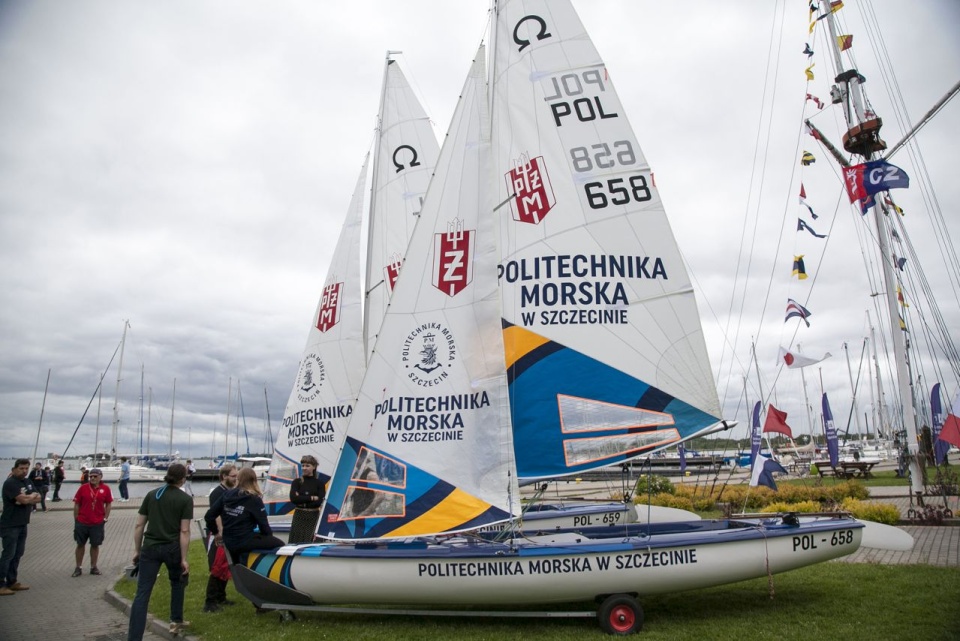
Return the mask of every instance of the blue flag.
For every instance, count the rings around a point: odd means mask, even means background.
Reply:
[[[777,487],[772,474],[777,473],[787,474],[787,471],[778,462],[760,455],[759,454],[754,463],[751,475],[750,487],[754,487],[761,485],[768,487],[776,491]]]
[[[751,439],[751,446],[750,465],[752,467],[760,450],[761,444],[761,426],[760,422],[761,402],[758,401],[755,405],[753,412]]]
[[[933,387],[931,393],[932,435],[932,439],[934,447],[934,455],[936,465],[941,465],[945,460],[947,453],[950,448],[950,443],[939,438],[944,422],[944,414],[942,408],[940,392],[940,383],[938,382]]]
[[[833,416],[829,404],[827,394],[823,392],[822,399],[822,413],[827,445],[831,467],[835,467],[839,464],[838,447],[838,439]]]
[[[806,230],[807,231],[814,236],[818,238],[826,238],[826,234],[819,234],[808,224],[801,218],[798,218],[798,223],[797,230],[800,231]]]
[[[681,474],[685,473],[687,465],[686,463],[685,448],[681,442],[678,446],[679,461],[680,469]]]

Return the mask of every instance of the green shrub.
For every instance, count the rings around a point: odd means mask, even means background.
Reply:
[[[841,505],[842,509],[851,513],[858,519],[891,525],[896,525],[900,519],[900,511],[896,506],[886,503],[881,503],[859,500],[855,498],[847,498],[842,501]]]
[[[638,496],[642,495],[647,497],[648,493],[657,494],[664,493],[675,494],[675,488],[672,482],[666,477],[657,475],[646,475],[639,478],[635,487],[634,493]]]
[[[667,492],[661,492],[650,498],[650,503],[657,506],[668,507],[686,510],[688,511],[693,510],[693,502],[688,498],[674,495]],[[641,505],[647,505],[647,495],[635,497],[635,503]]]
[[[777,501],[770,503],[763,507],[760,511],[765,513],[770,512],[774,513],[779,512],[789,512],[812,513],[821,511],[821,506],[817,501],[807,500],[808,501],[794,502]]]

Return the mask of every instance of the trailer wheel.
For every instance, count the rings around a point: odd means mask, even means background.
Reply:
[[[291,622],[296,620],[296,616],[294,612],[289,610],[279,610],[279,619],[280,623]]]
[[[614,594],[605,599],[598,610],[598,621],[602,630],[608,634],[621,636],[636,633],[642,628],[643,620],[643,610],[635,598],[626,594]]]

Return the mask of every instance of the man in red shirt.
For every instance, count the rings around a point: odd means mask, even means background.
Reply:
[[[89,471],[89,482],[80,486],[74,497],[74,538],[77,544],[75,553],[76,565],[72,578],[82,575],[82,566],[87,540],[90,544],[90,575],[101,575],[97,566],[99,547],[104,541],[104,528],[109,516],[113,499],[110,489],[106,484],[101,483],[102,471],[98,468],[94,468]]]

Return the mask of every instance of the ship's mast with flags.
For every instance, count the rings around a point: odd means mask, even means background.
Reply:
[[[880,186],[886,166],[901,173],[904,181],[907,177],[901,170],[884,162],[882,154],[888,147],[879,135],[883,120],[872,110],[864,88],[865,78],[851,65],[845,65],[843,37],[837,29],[835,13],[844,3],[821,1],[819,20],[826,22],[830,36],[829,40],[836,73],[835,84],[831,89],[831,100],[842,107],[848,133],[843,135],[843,148],[848,152],[863,158],[864,164],[844,167],[843,172],[852,201],[855,196],[865,208],[874,194],[855,192],[856,186],[864,187],[863,171],[874,173],[875,186]],[[876,198],[872,209],[877,232],[876,236],[882,272],[886,305],[892,336],[896,377],[896,386],[905,431],[911,479],[911,490],[922,506],[923,486],[923,473],[919,458],[919,444],[913,387],[906,339],[897,299],[898,281],[895,273],[889,239],[890,231],[888,224],[890,207],[884,198]]]

